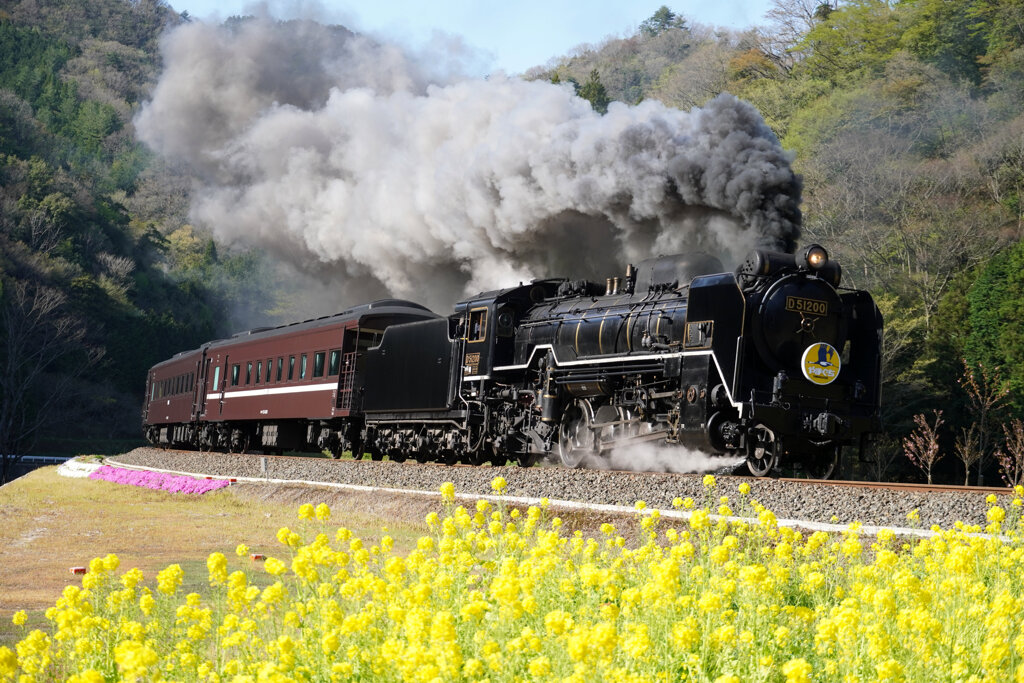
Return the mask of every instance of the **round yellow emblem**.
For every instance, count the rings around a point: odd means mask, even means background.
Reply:
[[[828,343],[821,342],[809,346],[804,352],[801,359],[801,371],[805,378],[818,385],[827,385],[834,381],[839,375],[841,367],[841,362],[838,351]]]

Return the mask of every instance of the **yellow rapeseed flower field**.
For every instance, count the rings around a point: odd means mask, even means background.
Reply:
[[[80,586],[68,586],[46,614],[49,629],[27,631],[14,650],[0,646],[0,680],[5,681],[256,681],[703,681],[712,682],[905,681],[1024,682],[1024,546],[1021,523],[1022,488],[1006,509],[989,502],[986,529],[958,526],[927,538],[901,539],[889,530],[864,538],[855,524],[843,534],[805,533],[778,526],[773,514],[748,498],[749,486],[734,503],[715,493],[716,482],[709,475],[703,482],[709,493],[706,507],[678,499],[673,507],[689,510],[687,520],[670,520],[638,501],[636,508],[639,541],[629,544],[612,524],[602,524],[599,539],[565,534],[545,504],[522,511],[482,500],[469,508],[456,505],[452,484],[440,487],[444,512],[427,516],[429,531],[406,556],[394,553],[388,535],[370,547],[344,527],[328,528],[331,515],[326,505],[300,507],[298,528],[279,530],[280,551],[263,564],[266,579],[229,571],[225,554],[208,557],[209,590],[181,595],[183,571],[176,563],[159,572],[151,589],[137,568],[120,574],[116,555],[94,559]],[[749,518],[726,520],[714,513],[735,510]],[[25,613],[18,612],[13,622],[24,631]],[[501,494],[506,482],[499,477],[492,488]]]

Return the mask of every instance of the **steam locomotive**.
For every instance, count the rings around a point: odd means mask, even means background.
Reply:
[[[548,278],[479,294],[457,304],[446,318],[412,302],[388,299],[352,308],[335,315],[278,327],[252,330],[179,354],[149,370],[143,416],[144,433],[152,444],[192,449],[325,451],[379,459],[505,464],[511,459],[526,467],[547,456],[567,467],[600,466],[613,450],[641,442],[684,447],[744,460],[750,473],[764,477],[786,466],[823,479],[835,473],[843,449],[861,449],[879,426],[882,317],[868,292],[841,288],[841,267],[817,244],[796,255],[755,249],[734,272],[724,272],[718,259],[698,253],[652,258],[603,283]]]

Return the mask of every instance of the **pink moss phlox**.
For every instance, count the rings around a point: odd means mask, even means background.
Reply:
[[[132,470],[103,465],[91,474],[90,478],[103,480],[116,483],[143,487],[177,493],[201,494],[228,486],[230,481],[219,479],[198,479],[186,476],[138,470]]]

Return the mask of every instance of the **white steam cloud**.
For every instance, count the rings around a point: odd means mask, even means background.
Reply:
[[[777,139],[753,107],[727,94],[687,113],[650,101],[634,106],[613,103],[603,117],[569,87],[497,76],[484,80],[459,80],[457,50],[435,59],[411,58],[400,49],[310,21],[277,22],[260,18],[216,26],[193,22],[171,31],[163,45],[164,73],[135,122],[140,139],[165,156],[187,164],[202,181],[193,203],[193,219],[210,228],[221,241],[257,247],[330,285],[337,298],[329,309],[386,294],[411,298],[442,309],[463,293],[554,275],[601,278],[618,273],[625,263],[661,253],[708,250],[733,263],[755,244],[791,251],[799,234],[800,183]]]
[[[678,445],[667,445],[657,442],[627,442],[607,452],[606,457],[587,463],[587,467],[593,469],[610,469],[622,471],[662,472],[677,473],[709,473],[730,472],[743,462],[743,458],[709,454],[701,451]]]

